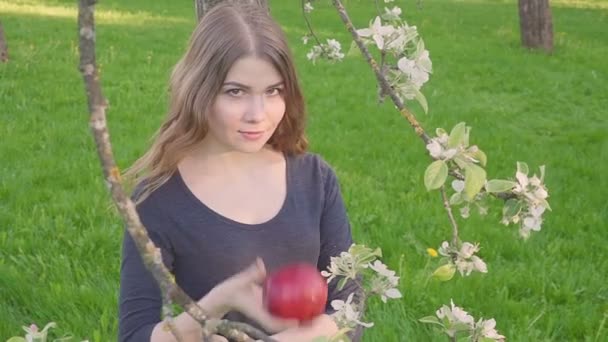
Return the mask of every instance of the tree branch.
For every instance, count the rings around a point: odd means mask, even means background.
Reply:
[[[440,189],[443,200],[444,207],[446,210],[449,218],[453,229],[452,245],[452,247],[453,245],[456,249],[458,245],[458,226],[453,214],[452,209],[449,203],[449,200],[446,193],[445,186],[446,185],[442,185]]]
[[[418,136],[424,141],[425,145],[429,143],[430,138],[421,126],[411,111],[406,108],[400,98],[396,94],[383,74],[378,65],[361,39],[353,25],[343,5],[340,0],[332,0],[334,5],[339,13],[340,17],[367,61],[371,67],[375,74],[378,82],[382,88],[382,92],[389,95],[393,102],[400,112],[403,117],[408,121]]]
[[[90,116],[90,125],[103,171],[104,176],[113,200],[126,224],[126,228],[133,239],[146,267],[152,274],[159,285],[163,298],[178,304],[203,327],[203,335],[210,335],[214,331],[208,329],[207,324],[218,331],[227,331],[231,329],[245,331],[255,338],[268,342],[275,341],[262,332],[245,324],[223,320],[209,319],[203,310],[176,284],[173,276],[163,264],[160,250],[149,238],[147,231],[140,221],[135,205],[126,194],[121,184],[120,173],[113,156],[106,120],[106,114],[107,102],[102,93],[99,77],[96,65],[94,8],[95,0],[80,0],[79,5],[78,23],[79,35],[80,69],[84,81],[87,97]],[[250,341],[241,336],[238,341]]]

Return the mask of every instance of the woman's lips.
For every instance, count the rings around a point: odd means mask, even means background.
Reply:
[[[245,139],[253,141],[260,139],[263,135],[264,132],[262,131],[239,131],[239,132]]]

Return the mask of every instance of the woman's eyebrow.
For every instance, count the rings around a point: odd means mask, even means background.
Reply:
[[[238,82],[230,81],[224,83],[223,86],[233,86],[244,89],[248,90],[252,88],[251,87],[240,83]],[[285,83],[282,81],[280,81],[265,88],[274,88],[276,87],[281,86]]]

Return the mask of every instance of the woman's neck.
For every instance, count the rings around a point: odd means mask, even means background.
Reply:
[[[269,146],[265,147],[258,152],[248,153],[236,151],[222,151],[205,148],[204,145],[194,149],[181,160],[178,166],[181,171],[196,170],[196,173],[201,173],[209,175],[226,174],[238,174],[246,170],[263,168],[272,164],[283,161],[283,157],[281,153],[274,150]]]

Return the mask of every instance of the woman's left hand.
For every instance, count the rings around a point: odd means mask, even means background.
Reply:
[[[299,321],[290,319],[283,319],[272,315],[263,305],[263,291],[261,285],[266,277],[266,271],[262,260],[258,258],[255,263],[251,265],[245,270],[227,279],[212,289],[204,299],[220,311],[222,315],[230,311],[237,311],[257,322],[268,332],[274,333],[298,326]],[[204,309],[205,303],[201,303]]]

